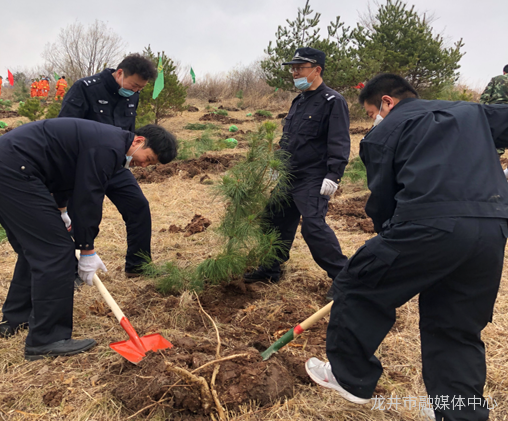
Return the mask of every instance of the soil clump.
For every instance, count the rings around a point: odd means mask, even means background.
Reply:
[[[223,124],[241,124],[245,122],[245,120],[241,120],[229,117],[224,115],[216,114],[212,112],[213,113],[210,113],[206,114],[199,118],[200,121],[214,121],[219,122]]]
[[[344,223],[346,231],[355,231],[360,230],[366,233],[375,233],[374,226],[372,221],[365,212],[365,206],[370,194],[365,194],[367,195],[346,199],[340,200],[337,202],[329,203],[329,206],[327,216],[333,219],[338,220]]]
[[[136,179],[140,183],[155,183],[162,182],[178,173],[187,179],[193,178],[197,175],[207,173],[220,173],[225,171],[235,165],[243,156],[233,154],[217,155],[217,156],[205,154],[198,158],[173,162],[163,165],[160,164],[152,167],[146,168],[137,167],[133,168],[133,173]]]

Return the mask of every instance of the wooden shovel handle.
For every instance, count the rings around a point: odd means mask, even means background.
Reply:
[[[304,331],[311,327],[313,325],[331,312],[331,308],[333,304],[333,301],[329,303],[324,307],[319,310],[301,323],[300,324]]]
[[[102,282],[96,274],[94,274],[93,281],[95,285],[98,289],[101,295],[111,309],[113,313],[119,322],[125,317],[124,314]],[[80,255],[79,250],[76,250],[76,256],[79,261]]]

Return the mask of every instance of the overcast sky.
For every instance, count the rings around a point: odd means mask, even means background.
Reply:
[[[96,19],[104,21],[127,42],[127,51],[140,52],[150,43],[154,52],[163,50],[172,58],[178,60],[184,65],[192,65],[198,78],[206,73],[226,72],[232,67],[239,64],[249,64],[263,56],[263,52],[270,40],[274,40],[278,25],[284,25],[287,18],[293,20],[296,16],[298,7],[303,7],[306,0],[258,0],[254,1],[236,0],[155,0],[147,1],[121,0],[55,1],[16,0],[8,5],[3,3],[0,30],[0,75],[6,78],[8,69],[17,69],[36,66],[44,63],[41,54],[45,45],[55,41],[60,28],[78,21],[88,25]],[[462,59],[460,72],[463,81],[472,87],[482,89],[492,76],[501,74],[503,66],[508,64],[508,49],[506,45],[506,32],[508,13],[508,0],[408,0],[408,4],[414,4],[418,11],[433,13],[437,19],[433,24],[435,31],[444,34],[450,46],[461,37],[464,41],[466,54]],[[359,15],[366,12],[370,0],[311,0],[312,10],[321,13],[322,34],[326,34],[326,25],[339,14],[346,25],[354,26],[359,19]]]

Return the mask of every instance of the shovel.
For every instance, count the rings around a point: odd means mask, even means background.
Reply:
[[[147,351],[155,351],[172,348],[172,344],[158,333],[147,335],[140,338],[124,314],[96,274],[95,273],[93,280],[101,295],[111,309],[120,324],[129,336],[129,340],[112,343],[109,345],[112,349],[131,362],[135,364],[139,363],[146,355]],[[76,251],[76,255],[79,260],[79,251]]]
[[[264,361],[271,357],[272,354],[276,353],[276,352],[312,326],[318,321],[329,314],[334,301],[332,301],[298,325],[290,330],[286,333],[266,350],[260,354],[262,355]]]

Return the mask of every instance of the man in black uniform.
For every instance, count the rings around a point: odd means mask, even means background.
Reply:
[[[134,131],[136,114],[139,98],[139,92],[150,80],[155,78],[157,74],[155,67],[151,61],[137,54],[128,56],[119,64],[117,69],[106,69],[99,74],[81,79],[74,83],[64,98],[59,117],[71,117],[82,118],[116,126],[125,130]],[[139,266],[145,262],[143,256],[150,256],[151,248],[151,218],[149,204],[133,175],[128,169],[122,168],[109,182],[106,190],[106,194],[120,212],[126,224],[128,249],[126,257],[125,272],[128,277],[138,276]],[[69,209],[73,221],[73,210],[74,206],[71,197]]]
[[[138,129],[136,134],[103,124],[77,119],[66,118],[40,121],[24,125],[3,136],[0,145],[0,224],[4,227],[10,242],[18,257],[15,271],[3,309],[3,320],[0,326],[0,335],[8,337],[28,322],[29,332],[26,340],[25,357],[31,361],[49,355],[70,355],[90,349],[95,343],[93,339],[72,340],[73,286],[75,267],[75,249],[82,250],[78,268],[80,277],[90,285],[97,269],[107,270],[94,250],[94,240],[99,231],[105,189],[111,177],[126,164],[128,155],[136,167],[169,162],[176,157],[176,139],[160,126],[151,125]],[[75,242],[70,238],[52,193],[73,196],[75,208],[74,230]]]
[[[260,281],[279,282],[280,265],[289,259],[289,251],[293,242],[300,220],[302,216],[302,234],[316,263],[327,272],[332,281],[342,269],[348,259],[343,255],[335,234],[325,221],[330,196],[334,194],[348,161],[350,149],[349,124],[349,115],[346,101],[340,94],[326,86],[323,82],[322,76],[325,66],[325,53],[315,49],[306,47],[297,49],[292,60],[283,65],[290,65],[296,88],[303,91],[293,101],[286,119],[280,144],[282,150],[289,153],[289,171],[291,178],[291,187],[288,193],[289,199],[282,210],[267,208],[270,224],[280,232],[280,238],[285,244],[285,250],[278,256],[280,260],[271,267],[261,267],[254,272],[243,275],[246,283]]]
[[[480,332],[491,319],[501,277],[508,226],[508,187],[496,153],[496,146],[508,146],[508,106],[455,102],[420,100],[411,85],[398,75],[381,74],[370,81],[362,91],[359,98],[369,116],[379,122],[360,143],[360,155],[366,166],[370,196],[366,208],[378,234],[358,250],[334,282],[334,300],[327,335],[327,364],[313,358],[306,363],[307,373],[318,383],[339,392],[341,396],[355,403],[368,403],[383,369],[374,353],[395,322],[397,308],[419,293],[420,324],[423,376],[428,394],[433,400],[436,419],[451,421],[484,421],[488,419],[487,403],[482,395],[486,376],[485,351]]]

